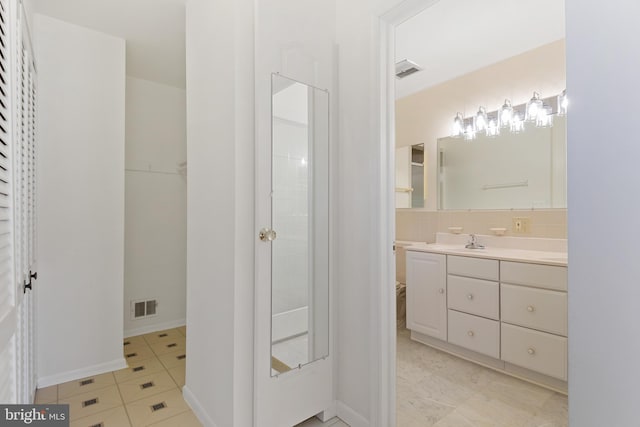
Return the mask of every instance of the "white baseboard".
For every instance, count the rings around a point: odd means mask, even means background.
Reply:
[[[203,425],[205,427],[217,427],[216,425],[190,390],[186,385],[182,387],[183,397],[185,401],[199,420]]]
[[[273,315],[272,320],[272,340],[275,342],[299,335],[304,334],[308,332],[308,307],[307,306],[291,310]]]
[[[124,331],[124,338],[151,333],[153,332],[185,326],[186,324],[186,319],[179,319],[177,320],[152,324],[136,328],[129,329]]]
[[[80,379],[105,373],[126,368],[127,364],[123,357],[118,359],[108,362],[70,371],[64,372],[57,374],[38,378],[37,383],[37,387],[40,388],[46,387]]]
[[[370,425],[369,421],[364,417],[342,402],[338,401],[336,405],[337,412],[337,416],[351,427],[369,427]]]

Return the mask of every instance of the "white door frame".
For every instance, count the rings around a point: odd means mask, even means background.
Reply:
[[[371,324],[378,326],[379,334],[372,344],[372,354],[379,354],[379,359],[372,366],[371,378],[376,378],[379,382],[372,387],[371,400],[372,415],[371,426],[396,426],[396,320],[395,285],[395,257],[392,246],[395,235],[395,31],[397,26],[440,1],[438,0],[406,0],[378,16],[378,42],[379,46],[378,65],[379,120],[380,144],[379,148],[380,186],[381,193],[379,210],[380,214],[380,263],[376,276],[381,278],[378,289],[374,294],[373,317]]]

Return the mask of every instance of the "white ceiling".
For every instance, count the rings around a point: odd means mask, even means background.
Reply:
[[[31,7],[34,13],[39,13],[125,39],[127,50],[126,59],[127,75],[181,88],[185,88],[185,0],[31,0]]]
[[[396,60],[409,59],[421,66],[424,70],[397,81],[397,97],[401,98],[422,90],[551,42],[565,38],[564,0],[441,0],[433,6],[400,25],[396,32]]]

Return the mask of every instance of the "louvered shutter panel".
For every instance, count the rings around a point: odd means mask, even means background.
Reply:
[[[8,18],[6,1],[0,1],[0,284],[0,318],[7,314],[14,306],[15,287],[13,277],[13,229],[12,212],[13,192],[12,169],[13,159],[10,122],[9,100],[10,82],[8,54],[8,40],[7,36],[8,30],[6,23]]]
[[[12,96],[12,83],[15,75],[10,56],[12,55],[12,31],[9,4],[8,0],[0,0],[0,403],[18,403],[17,392],[16,336],[17,324],[16,302],[15,241],[15,215],[14,204],[16,187],[15,178],[15,140],[12,127],[15,116],[15,108]]]
[[[24,11],[20,8],[17,23],[17,94],[16,98],[17,115],[16,138],[17,142],[16,151],[18,164],[16,171],[18,191],[16,201],[16,232],[20,238],[16,250],[16,255],[19,274],[17,278],[18,284],[21,288],[27,283],[31,283],[31,273],[35,267],[35,174],[35,68],[27,28],[24,24]],[[18,399],[23,402],[32,402],[36,382],[34,352],[34,321],[32,292],[18,292],[18,321],[16,358],[18,375],[17,386]]]

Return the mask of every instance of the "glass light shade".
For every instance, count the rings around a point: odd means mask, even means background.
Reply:
[[[469,125],[467,125],[464,135],[464,136],[466,140],[470,140],[475,139],[476,133],[476,132],[474,128],[470,123]]]
[[[515,133],[519,133],[523,131],[524,129],[524,122],[522,118],[518,112],[514,112],[511,123],[510,128],[511,132]]]
[[[560,116],[564,116],[567,114],[568,104],[568,100],[566,92],[566,89],[562,91],[562,92],[558,97],[558,115]]]
[[[464,119],[461,113],[457,113],[456,117],[454,118],[452,130],[452,136],[455,137],[459,137],[463,135],[465,130],[464,125]]]
[[[491,119],[490,118],[487,128],[486,132],[487,136],[492,137],[494,137],[498,135],[500,130],[495,120]]]
[[[551,107],[546,105],[544,105],[538,109],[535,124],[538,127],[551,127],[553,124],[553,113]]]
[[[474,119],[474,123],[475,131],[477,132],[481,132],[485,131],[486,132],[488,124],[488,120],[487,113],[485,107],[479,107],[479,109]]]
[[[510,100],[506,99],[504,104],[501,108],[499,112],[499,128],[508,128],[511,126],[511,122],[513,117],[513,109],[512,104]]]
[[[540,96],[537,92],[533,92],[533,96],[526,106],[525,120],[528,121],[535,122],[538,116],[538,112],[543,108],[543,103],[541,99],[540,100]]]

